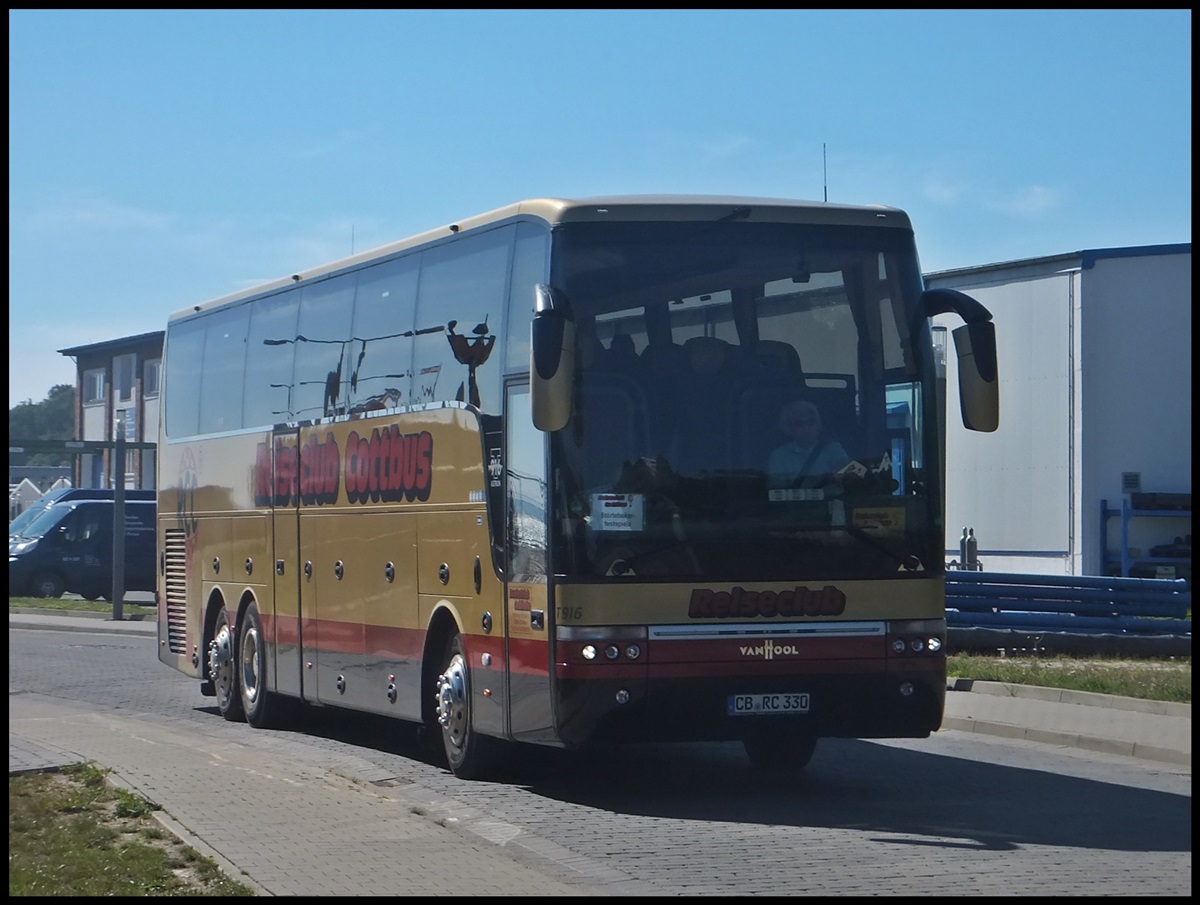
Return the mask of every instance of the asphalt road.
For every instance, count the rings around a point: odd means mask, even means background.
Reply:
[[[198,806],[207,839],[233,863],[288,893],[287,876],[305,875],[311,894],[335,894],[320,883],[368,883],[374,871],[347,867],[361,857],[395,874],[391,894],[439,891],[463,894],[521,894],[778,895],[825,894],[902,895],[1189,895],[1191,891],[1191,768],[945,730],[928,739],[883,742],[825,740],[802,777],[768,780],[754,774],[738,745],[651,746],[585,757],[538,749],[520,749],[510,774],[498,782],[465,783],[425,756],[407,726],[380,719],[324,713],[301,731],[262,732],[223,720],[190,680],[157,662],[153,637],[10,629],[10,729],[53,732],[83,748],[82,733],[95,733],[96,750],[154,750],[141,779],[180,810]],[[344,813],[381,797],[403,805],[365,841],[353,833]],[[247,814],[237,788],[273,792]],[[331,797],[319,798],[314,778],[350,780]],[[454,828],[435,858],[427,850],[431,835]],[[411,837],[398,831],[419,812],[424,831]],[[271,827],[270,832],[238,833],[253,819]],[[203,770],[214,767],[222,779],[203,789]],[[296,838],[317,840],[297,854]]]

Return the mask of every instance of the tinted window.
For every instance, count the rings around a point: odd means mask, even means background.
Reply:
[[[294,419],[292,375],[299,297],[299,292],[290,291],[257,300],[253,305],[250,318],[245,379],[246,387],[243,403],[243,423],[245,427],[263,427]]]
[[[410,403],[412,388],[412,355],[414,322],[420,255],[410,255],[404,258],[382,263],[360,273],[355,303],[351,352],[352,364],[349,387],[351,410],[357,412],[394,409]]]
[[[530,357],[530,324],[534,306],[533,288],[535,284],[546,281],[549,234],[544,227],[528,223],[518,223],[516,229],[516,239],[510,288],[508,323],[506,329],[505,374],[523,374],[528,372]]]
[[[196,390],[200,378],[204,352],[205,319],[197,319],[178,323],[170,327],[166,338],[167,360],[165,379],[166,407],[165,431],[168,437],[182,437],[197,434],[199,427],[200,398]]]
[[[242,390],[244,382],[249,305],[240,305],[233,308],[222,310],[205,319],[205,337],[200,389],[199,433],[213,433],[237,430],[242,427]]]
[[[306,286],[302,290],[295,346],[294,382],[292,389],[292,409],[299,420],[313,420],[345,413],[347,409],[345,400],[350,374],[350,328],[356,275],[349,274]]]
[[[485,411],[500,412],[499,362],[490,358],[504,311],[513,228],[505,227],[426,251],[423,256],[417,312],[417,328],[430,330],[415,338],[414,365],[416,372],[418,402],[456,400],[478,405]],[[432,329],[444,323],[444,334]]]

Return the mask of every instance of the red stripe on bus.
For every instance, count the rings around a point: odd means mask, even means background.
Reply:
[[[547,676],[549,672],[549,646],[546,639],[523,639],[513,638],[509,640],[510,668],[513,672],[521,674]]]
[[[322,620],[304,619],[304,646],[305,650],[379,657],[418,662],[423,658],[426,635],[425,630],[400,628]],[[549,673],[548,641],[536,639],[510,639],[509,646],[511,657],[510,668],[513,673],[546,677]],[[472,668],[483,668],[482,657],[486,652],[492,656],[491,670],[503,670],[505,660],[504,639],[498,635],[464,635],[464,645]],[[294,616],[263,618],[264,633],[278,645],[299,645],[298,621]]]

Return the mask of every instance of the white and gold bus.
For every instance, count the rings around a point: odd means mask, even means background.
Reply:
[[[198,680],[226,718],[262,727],[300,718],[299,702],[391,716],[428,727],[457,776],[482,777],[514,742],[572,748],[603,742],[741,740],[754,766],[801,770],[820,737],[924,737],[941,726],[945,689],[943,447],[931,317],[955,312],[961,413],[969,429],[994,430],[999,416],[994,331],[988,310],[955,290],[924,290],[910,222],[902,210],[756,198],[633,196],[524,201],[173,314],[167,326],[159,462],[159,660]],[[813,402],[823,421],[820,462],[839,449],[837,467],[796,480],[768,473],[782,406],[799,397]]]

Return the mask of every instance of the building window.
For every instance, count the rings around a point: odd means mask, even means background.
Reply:
[[[128,442],[136,442],[138,437],[137,416],[137,410],[133,408],[118,409],[115,416],[114,430],[113,435],[117,440],[119,427],[123,425],[124,429],[124,439]]]
[[[136,356],[132,354],[118,355],[113,359],[114,387],[117,402],[127,402],[133,400],[133,388]]]
[[[86,370],[83,377],[83,398],[84,404],[97,404],[105,402],[105,368]]]
[[[159,391],[161,368],[161,359],[146,360],[144,367],[143,386],[143,396],[146,398],[153,398],[159,396]]]

